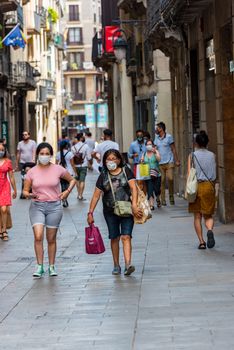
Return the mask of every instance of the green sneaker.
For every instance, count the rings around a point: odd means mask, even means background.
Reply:
[[[56,273],[55,266],[54,265],[50,265],[48,270],[49,272],[49,276],[53,277],[56,276],[57,276],[57,271]]]
[[[44,273],[44,269],[42,264],[38,264],[37,267],[36,271],[33,273],[33,277],[41,278],[42,277]]]

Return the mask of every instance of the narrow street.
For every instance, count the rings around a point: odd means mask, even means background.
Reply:
[[[136,267],[136,273],[130,277],[115,277],[111,275],[112,263],[106,227],[101,212],[101,204],[95,214],[96,224],[100,227],[108,251],[101,256],[88,256],[84,249],[84,228],[86,224],[86,214],[97,175],[90,174],[87,179],[87,186],[85,194],[87,201],[77,203],[75,190],[69,199],[70,207],[64,211],[64,217],[58,237],[57,269],[59,274],[58,278],[49,278],[47,273],[41,280],[33,280],[32,275],[35,265],[33,238],[28,216],[29,201],[17,199],[12,209],[14,227],[9,232],[10,242],[0,242],[0,299],[0,350],[7,350],[70,350],[81,349],[124,350],[195,349],[199,350],[218,349],[234,349],[234,254],[234,226],[215,223],[216,245],[212,250],[201,251],[197,250],[197,242],[192,225],[192,219],[186,209],[186,201],[177,197],[175,207],[168,206],[154,212],[153,219],[143,226],[136,226],[134,232],[133,249],[133,261]]]

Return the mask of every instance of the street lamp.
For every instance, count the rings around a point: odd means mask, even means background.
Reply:
[[[113,34],[112,42],[113,42],[114,53],[117,60],[120,62],[124,59],[126,59],[126,56],[128,45],[126,38],[127,38],[125,31],[121,29],[117,29]],[[123,33],[125,37],[125,39],[121,34]]]

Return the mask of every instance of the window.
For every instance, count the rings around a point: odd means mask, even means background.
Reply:
[[[75,70],[82,69],[83,67],[84,57],[84,53],[82,52],[70,52],[72,53],[68,53],[68,69],[71,70]]]
[[[69,8],[69,21],[79,21],[79,5],[70,5]]]
[[[68,35],[68,44],[81,44],[83,40],[82,29],[83,28],[69,28]]]
[[[86,100],[86,83],[85,78],[72,78],[71,81],[71,91],[73,98],[73,100]]]

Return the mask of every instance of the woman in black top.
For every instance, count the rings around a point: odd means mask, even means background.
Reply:
[[[121,237],[123,245],[123,250],[125,262],[125,269],[124,274],[129,275],[136,269],[131,263],[131,256],[132,248],[131,244],[132,232],[134,224],[134,220],[132,215],[125,217],[118,216],[114,214],[114,200],[109,180],[111,179],[113,189],[116,201],[128,201],[132,203],[132,211],[134,216],[141,217],[142,213],[141,210],[137,206],[137,189],[135,183],[135,179],[130,169],[126,166],[124,166],[121,154],[116,150],[111,149],[104,154],[103,161],[103,168],[104,168],[97,181],[95,190],[91,201],[87,221],[90,226],[94,222],[93,213],[102,193],[103,195],[103,212],[108,228],[114,264],[114,268],[111,274],[118,275],[122,272],[119,263],[119,242]]]

